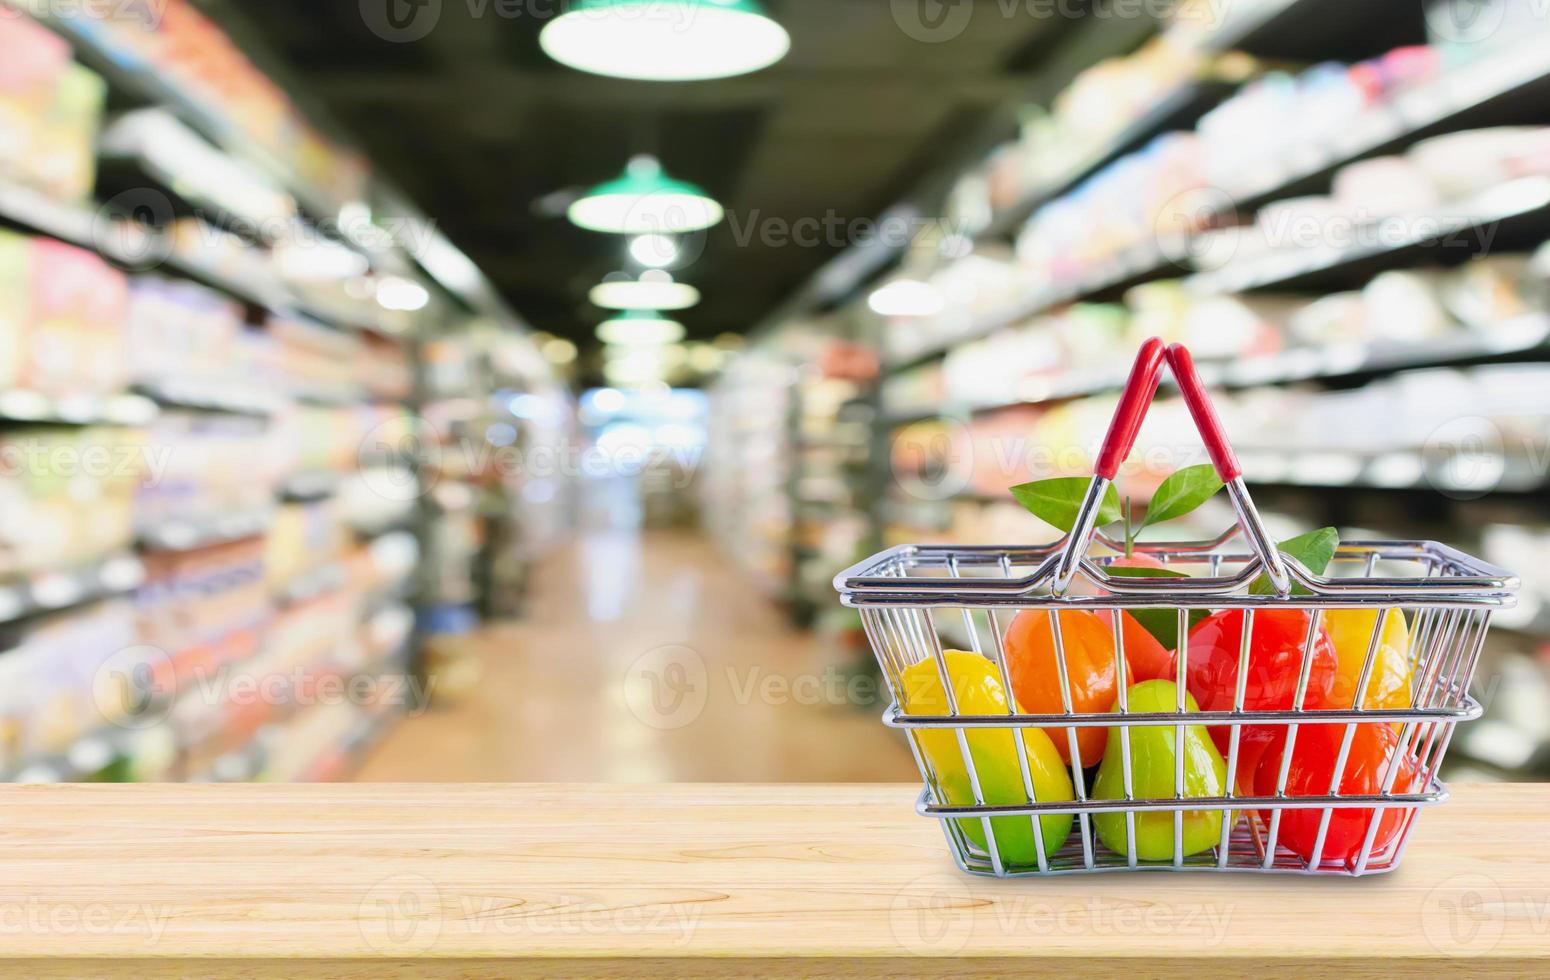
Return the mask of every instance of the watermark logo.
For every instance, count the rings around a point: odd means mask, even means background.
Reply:
[[[891,13],[895,23],[908,37],[923,43],[943,43],[960,37],[970,25],[974,16],[974,0],[890,0]]]
[[[444,0],[359,0],[360,14],[365,25],[380,39],[393,43],[410,43],[422,40],[439,24]]]
[[[100,717],[117,727],[133,730],[142,730],[158,726],[166,719],[176,699],[177,685],[173,665],[166,652],[153,646],[139,645],[119,650],[100,664],[94,673],[92,692],[95,707]]]
[[[1441,40],[1461,44],[1478,43],[1494,37],[1502,28],[1506,15],[1506,0],[1434,0],[1425,8],[1425,20],[1430,33]]]
[[[630,712],[643,724],[659,730],[677,730],[694,723],[704,710],[709,697],[709,675],[704,659],[696,650],[684,645],[665,645],[648,650],[630,665],[624,677],[623,695]]]
[[[399,416],[385,421],[372,428],[357,447],[357,463],[362,481],[368,490],[382,499],[397,502],[408,502],[418,499],[433,488],[434,476],[440,471],[443,455],[441,441],[435,426],[420,416]],[[422,480],[419,474],[429,474],[432,478]]]
[[[1443,495],[1458,500],[1474,500],[1489,494],[1501,484],[1506,468],[1505,442],[1501,430],[1489,419],[1477,416],[1465,416],[1450,420],[1434,430],[1424,443],[1421,454],[1422,468],[1429,485]]]
[[[1202,270],[1215,270],[1224,267],[1237,256],[1239,238],[1232,233],[1211,233],[1216,229],[1228,228],[1237,224],[1235,203],[1232,196],[1217,187],[1205,186],[1187,190],[1173,196],[1157,210],[1153,223],[1153,235],[1159,254],[1168,261]]]
[[[1506,925],[1503,915],[1504,897],[1498,884],[1488,876],[1477,873],[1465,873],[1450,877],[1429,890],[1423,900],[1419,914],[1422,933],[1434,949],[1446,955],[1479,955],[1492,951],[1501,940]]]
[[[165,231],[175,219],[174,207],[166,195],[154,188],[135,188],[119,193],[102,204],[94,215],[90,234],[92,243],[97,251],[111,256],[134,270],[143,272],[159,267],[169,259],[172,253],[172,241]]]
[[[361,900],[358,919],[361,935],[368,945],[380,952],[425,952],[434,947],[442,932],[444,917],[441,892],[434,882],[417,874],[400,874],[381,880],[368,889]]]
[[[962,494],[969,486],[975,469],[972,439],[967,426],[955,421],[943,421],[924,427],[908,427],[895,438],[890,455],[890,463],[896,485],[909,497],[924,501],[947,500]]]
[[[973,895],[966,880],[960,874],[934,873],[913,880],[894,896],[889,912],[890,929],[896,941],[911,953],[923,956],[940,956],[958,954],[968,945],[974,930],[973,908],[986,903]]]

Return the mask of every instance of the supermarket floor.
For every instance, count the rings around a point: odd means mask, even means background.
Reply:
[[[820,640],[787,627],[778,610],[745,583],[703,538],[690,532],[611,531],[585,533],[538,568],[525,620],[493,627],[469,639],[468,649],[482,664],[482,679],[463,695],[395,726],[357,774],[363,781],[589,781],[622,782],[710,781],[775,782],[888,781],[916,778],[905,743],[883,726],[871,680],[842,673]]]

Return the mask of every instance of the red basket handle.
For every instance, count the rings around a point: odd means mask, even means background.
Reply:
[[[1093,469],[1095,474],[1055,570],[1053,589],[1057,595],[1064,593],[1090,543],[1101,503],[1125,458],[1132,452],[1142,423],[1159,386],[1164,358],[1172,369],[1185,402],[1215,468],[1224,484],[1246,537],[1279,594],[1286,595],[1292,586],[1283,558],[1267,533],[1242,480],[1242,468],[1231,446],[1220,419],[1186,347],[1176,343],[1167,347],[1155,336],[1141,345]]]
[[[1195,367],[1192,356],[1183,345],[1175,343],[1168,347],[1166,356],[1190,413],[1220,478],[1225,483],[1231,483],[1242,476],[1242,468],[1228,440],[1217,412]]]
[[[1144,342],[1137,356],[1097,459],[1094,472],[1110,482],[1117,476],[1119,467],[1132,451],[1141,425],[1160,383],[1166,345],[1160,338],[1153,337]]]

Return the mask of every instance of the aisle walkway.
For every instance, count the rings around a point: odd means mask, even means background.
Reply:
[[[826,664],[820,643],[788,628],[772,605],[752,591],[701,537],[688,533],[605,532],[583,537],[548,560],[538,572],[525,621],[490,628],[476,639],[486,669],[481,685],[463,701],[398,724],[357,777],[369,781],[740,781],[812,782],[912,780],[918,778],[904,741],[880,722],[881,706],[868,685],[849,684]]]

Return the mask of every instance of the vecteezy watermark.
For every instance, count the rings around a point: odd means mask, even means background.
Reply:
[[[192,201],[186,213],[194,219],[181,225],[176,236],[172,231],[179,214],[167,194],[153,186],[125,189],[102,203],[94,213],[90,233],[94,249],[137,271],[146,272],[166,264],[178,249],[196,255],[216,253],[230,236],[269,243],[276,251],[293,251],[305,256],[309,249],[335,248],[345,242],[373,251],[401,248],[413,254],[423,254],[438,231],[434,219],[373,213],[366,209],[343,209],[337,217],[311,222],[284,215],[262,217],[242,216],[231,210],[205,206],[207,202]]]
[[[159,726],[174,713],[194,704],[207,708],[244,708],[248,707],[297,708],[332,705],[399,708],[412,717],[427,710],[437,678],[422,679],[407,672],[353,672],[346,668],[295,666],[271,669],[245,662],[180,667],[167,651],[148,645],[138,645],[115,652],[95,668],[91,688],[95,708],[104,723],[123,729],[140,730]]]
[[[423,953],[433,948],[441,936],[445,917],[442,894],[437,885],[429,879],[417,874],[398,874],[374,883],[362,896],[357,919],[361,936],[370,947],[380,952],[392,953],[409,952]]]
[[[1219,946],[1226,940],[1233,913],[1232,905],[1208,903],[1175,903],[1101,898],[1097,896],[1059,900],[998,888],[962,875],[943,872],[926,875],[911,881],[896,893],[890,907],[889,923],[895,940],[906,950],[922,957],[958,954],[977,938],[982,941],[990,936],[1027,937],[1061,936],[1108,937],[1118,941],[1142,937],[1180,937],[1203,949]]]
[[[641,723],[659,730],[676,730],[694,723],[704,710],[709,698],[709,674],[704,658],[691,647],[676,644],[659,646],[645,652],[629,665],[623,679],[622,694],[629,711]]]
[[[458,927],[471,936],[494,935],[505,937],[650,936],[657,940],[666,939],[669,946],[684,946],[690,942],[703,916],[704,903],[695,901],[655,901],[645,898],[621,904],[584,895],[559,894],[552,896],[523,896],[519,901],[508,895],[466,895],[460,897]]]
[[[1486,955],[1496,949],[1511,927],[1520,936],[1525,932],[1541,944],[1550,936],[1550,892],[1506,895],[1500,883],[1489,875],[1476,872],[1465,872],[1445,879],[1427,891],[1421,903],[1418,914],[1421,932],[1432,947],[1443,955],[1465,957]]]
[[[754,243],[764,248],[820,248],[836,250],[851,247],[879,246],[894,249],[904,248],[925,241],[957,240],[963,238],[963,228],[948,219],[904,213],[894,213],[878,217],[849,217],[831,209],[820,215],[809,215],[793,219],[764,213],[759,209],[751,209],[745,213],[733,212],[727,215],[728,227],[737,246],[743,249]]]
[[[460,0],[469,19],[533,20],[545,23],[566,14],[583,17],[605,18],[616,21],[652,21],[669,25],[675,31],[688,31],[701,7],[692,0],[641,0],[614,8],[607,5],[583,6],[580,0]],[[364,25],[382,40],[394,43],[411,43],[428,37],[441,21],[445,9],[459,0],[359,0],[359,9]]]
[[[107,936],[142,939],[148,947],[160,942],[173,911],[169,906],[144,903],[73,902],[39,899],[0,900],[0,936]]]
[[[568,439],[552,444],[525,445],[497,444],[493,436],[452,439],[426,419],[416,417],[391,419],[370,430],[357,448],[357,461],[367,488],[384,499],[403,503],[435,490],[435,476],[445,465],[464,472],[542,480],[652,477],[654,490],[682,490],[690,486],[702,466],[705,451],[703,445],[674,445],[603,440],[575,441]],[[433,478],[421,482],[407,468],[380,465],[395,460],[414,463],[416,470]]]
[[[19,477],[68,479],[83,478],[92,480],[139,479],[144,487],[157,486],[167,473],[173,458],[174,447],[125,443],[83,445],[55,442],[49,438],[28,438],[0,444],[0,478],[14,479]]]
[[[1429,0],[1425,8],[1425,20],[1428,31],[1436,40],[1460,45],[1488,43],[1519,38],[1545,29],[1550,20],[1550,0]]]
[[[0,20],[26,15],[46,20],[65,21],[88,20],[105,21],[136,26],[146,30],[156,30],[162,23],[169,0],[0,0]]]
[[[1232,0],[1102,0],[1095,4],[1079,0],[922,0],[889,0],[894,23],[909,37],[923,43],[940,43],[952,41],[963,35],[978,17],[1004,22],[1019,20],[1029,21],[1070,20],[1085,18],[1104,20],[1150,19],[1156,21],[1189,21],[1198,23],[1207,30],[1216,30],[1224,21]]]

